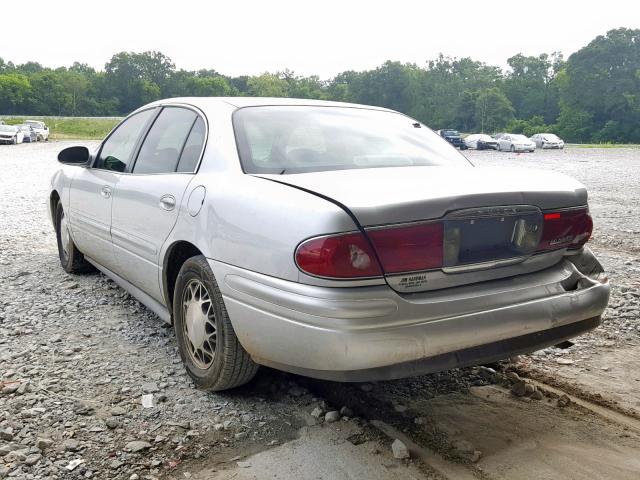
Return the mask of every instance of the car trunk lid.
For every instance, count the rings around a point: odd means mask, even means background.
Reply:
[[[533,256],[540,240],[544,212],[587,205],[586,188],[579,182],[561,174],[530,169],[419,167],[385,168],[330,171],[287,175],[266,175],[262,176],[326,197],[347,209],[376,243],[375,234],[391,226],[437,222],[442,224],[442,267],[428,272],[385,273],[389,284],[398,291],[411,292],[460,285],[497,277],[495,270],[501,270],[505,276],[541,269],[559,261],[558,252]]]

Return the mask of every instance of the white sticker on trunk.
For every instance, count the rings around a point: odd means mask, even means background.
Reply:
[[[408,289],[413,288],[417,288],[421,287],[427,283],[427,276],[426,272],[425,273],[407,276],[401,278],[398,287]]]

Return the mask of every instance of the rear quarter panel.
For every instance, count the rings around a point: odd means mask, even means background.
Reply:
[[[236,172],[198,174],[191,183],[185,196],[177,224],[165,245],[165,249],[176,241],[186,240],[196,245],[208,258],[271,276],[294,281],[299,281],[299,273],[294,260],[295,247],[304,239],[322,234],[354,230],[356,226],[351,219],[342,209],[330,202],[309,193],[272,181]],[[206,188],[205,200],[200,211],[196,216],[192,216],[187,207],[190,192],[201,185]]]

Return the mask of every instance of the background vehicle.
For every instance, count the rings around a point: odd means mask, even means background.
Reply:
[[[22,131],[24,137],[22,142],[29,143],[36,142],[37,140],[37,134],[31,125],[24,124],[16,126]]]
[[[459,132],[455,130],[449,129],[444,129],[436,131],[438,134],[450,143],[455,147],[464,150],[468,148],[463,141],[461,136]]]
[[[494,138],[489,135],[485,134],[472,134],[464,138],[464,142],[467,147],[468,148],[480,150],[487,150],[485,149],[497,150],[498,146],[497,142]]]
[[[33,120],[24,120],[24,124],[32,126],[35,131],[37,135],[37,141],[48,141],[49,137],[49,129],[45,123],[41,121]]]
[[[535,143],[537,148],[548,149],[564,149],[564,141],[554,134],[548,133],[541,133],[533,135],[530,139]]]
[[[0,125],[0,143],[11,144],[15,144],[22,143],[24,135],[22,131],[18,127],[11,125]]]
[[[536,148],[535,143],[530,140],[525,136],[520,134],[504,134],[497,139],[499,151],[524,152],[534,152]]]
[[[201,388],[220,390],[243,384],[253,378],[259,364],[314,377],[344,381],[385,380],[485,362],[552,345],[596,327],[609,298],[609,286],[598,262],[585,245],[593,229],[584,185],[557,172],[475,167],[434,132],[406,116],[381,108],[323,101],[245,97],[241,98],[177,98],[147,104],[123,120],[92,154],[86,147],[69,147],[58,155],[63,167],[52,177],[50,203],[61,265],[70,274],[96,266],[174,327],[185,370]]]

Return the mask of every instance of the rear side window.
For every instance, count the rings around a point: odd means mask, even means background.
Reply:
[[[146,174],[175,172],[193,126],[198,118],[197,114],[191,110],[178,107],[166,107],[162,111],[151,128],[141,148],[132,172]]]
[[[195,171],[200,157],[205,140],[206,130],[204,120],[200,117],[198,117],[188,137],[178,164],[177,171],[178,172],[190,173]]]
[[[136,114],[123,121],[105,142],[101,150],[100,155],[96,163],[96,168],[98,168],[120,172],[124,172],[131,159],[133,153],[139,138],[146,126],[148,122],[155,113],[155,109],[149,109]]]

